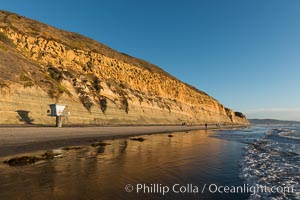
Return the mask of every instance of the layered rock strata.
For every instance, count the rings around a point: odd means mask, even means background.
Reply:
[[[18,124],[23,123],[46,124],[54,123],[54,119],[47,116],[48,104],[54,103],[67,104],[67,111],[72,114],[64,119],[64,123],[73,124],[170,124],[191,123],[195,124],[214,123],[248,124],[246,117],[242,114],[226,108],[216,100],[205,93],[193,87],[182,82],[164,71],[158,67],[147,62],[115,51],[95,41],[75,33],[66,32],[32,20],[4,11],[0,11],[0,112],[0,124]]]

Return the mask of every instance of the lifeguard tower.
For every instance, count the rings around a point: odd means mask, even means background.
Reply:
[[[56,117],[56,127],[62,127],[62,117],[65,116],[69,116],[70,114],[70,112],[66,112],[65,109],[67,105],[59,104],[51,104],[49,105],[50,109],[49,111],[48,109],[48,116]]]

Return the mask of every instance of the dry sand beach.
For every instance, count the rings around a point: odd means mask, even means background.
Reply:
[[[118,126],[113,127],[65,127],[61,128],[49,127],[0,127],[0,156],[4,156],[8,155],[40,150],[44,150],[62,147],[65,146],[76,145],[90,143],[93,139],[102,140],[114,139],[118,138],[149,134],[166,133],[205,129],[205,126]],[[240,126],[231,126],[229,127],[221,127],[224,129],[242,127]],[[209,126],[208,129],[219,129],[215,126]]]

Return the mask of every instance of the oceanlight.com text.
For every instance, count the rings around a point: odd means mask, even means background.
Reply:
[[[204,184],[202,185],[188,184],[182,185],[184,184],[165,185],[161,184],[137,184],[133,185],[128,183],[125,187],[125,192],[133,192],[139,194],[159,194],[164,196],[169,193],[180,194],[202,194],[208,192],[214,194],[247,194],[254,195],[260,193],[294,193],[294,188],[286,186],[275,186],[271,187],[262,185],[252,185],[244,184],[240,186],[225,186],[214,184]]]

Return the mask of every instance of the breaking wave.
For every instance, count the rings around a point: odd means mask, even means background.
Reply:
[[[283,191],[275,193],[261,192],[249,197],[250,200],[270,199],[274,200],[289,199],[300,199],[300,127],[284,127],[280,128],[277,128],[267,131],[265,135],[255,141],[247,146],[244,158],[241,162],[241,178],[243,178],[248,185],[260,185],[268,187],[266,188],[277,187],[288,187],[293,189],[293,191],[287,192]]]

